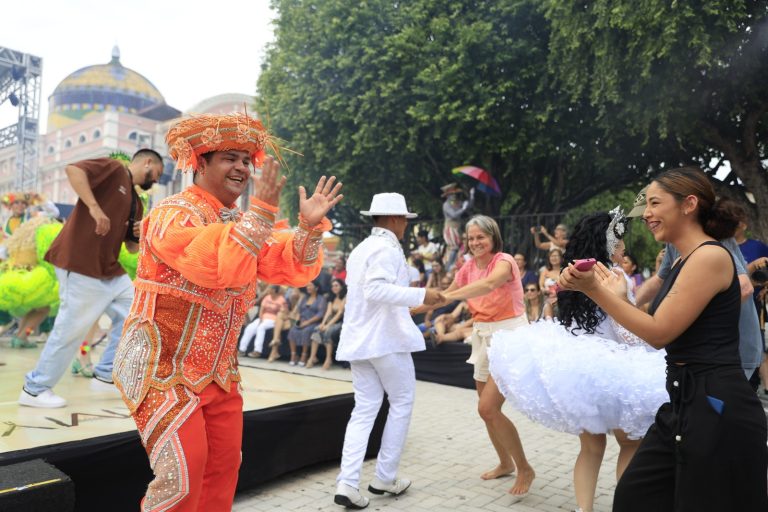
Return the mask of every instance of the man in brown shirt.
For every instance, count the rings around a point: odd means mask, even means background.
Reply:
[[[67,166],[66,171],[69,181],[79,198],[72,213],[60,234],[54,241],[44,259],[54,266],[59,283],[60,308],[52,330],[35,368],[26,375],[24,386],[19,398],[20,405],[45,408],[63,407],[67,404],[65,399],[53,393],[52,389],[66,371],[78,348],[91,326],[106,312],[113,322],[109,343],[94,370],[94,378],[110,384],[114,356],[124,320],[128,313],[134,294],[133,285],[117,260],[124,240],[129,251],[136,252],[138,248],[139,224],[143,212],[141,203],[134,189],[135,184],[147,190],[158,180],[163,170],[162,158],[153,150],[143,149],[136,152],[128,165],[116,159],[104,158],[81,161]]]

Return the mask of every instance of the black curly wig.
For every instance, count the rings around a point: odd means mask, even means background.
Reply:
[[[587,215],[579,220],[569,239],[564,256],[564,262],[571,262],[578,259],[594,258],[610,268],[612,264],[606,245],[606,232],[613,218],[607,213],[596,213]],[[590,334],[594,334],[597,327],[606,317],[605,313],[590,299],[584,293],[572,291],[560,291],[558,295],[559,322],[576,335],[578,330]],[[618,238],[622,238],[623,230],[614,230]]]

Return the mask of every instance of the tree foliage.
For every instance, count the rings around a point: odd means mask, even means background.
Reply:
[[[768,95],[768,1],[711,0],[695,2],[660,0],[597,0],[593,1],[547,0],[544,4],[545,16],[551,25],[549,67],[553,77],[563,90],[568,90],[573,101],[587,101],[596,111],[596,127],[610,143],[616,134],[642,137],[645,145],[656,138],[666,150],[657,160],[659,169],[694,163],[716,174],[723,163],[732,169],[723,179],[713,180],[720,192],[749,204],[747,192],[756,200],[751,210],[762,237],[768,237],[768,179],[764,162],[766,158]]]
[[[547,67],[549,28],[536,2],[527,0],[499,1],[415,0],[405,3],[370,0],[364,2],[273,0],[273,6],[278,12],[275,43],[269,50],[259,82],[259,111],[269,114],[271,129],[303,157],[285,153],[293,182],[310,180],[325,172],[340,176],[345,184],[347,214],[368,204],[371,194],[382,191],[404,191],[411,205],[425,215],[440,215],[439,186],[455,179],[449,169],[464,164],[479,165],[494,174],[505,196],[498,202],[479,196],[478,207],[490,213],[558,211],[574,206],[605,189],[634,180],[643,163],[626,157],[631,153],[603,147],[588,125],[595,112],[589,102],[575,102],[552,87]]]
[[[345,184],[345,203],[333,213],[346,223],[357,220],[357,210],[366,208],[373,192],[403,191],[411,207],[425,216],[440,216],[439,186],[455,179],[449,169],[470,163],[485,168],[499,181],[504,195],[500,201],[479,196],[478,208],[493,215],[568,210],[605,191],[639,186],[657,171],[682,164],[699,163],[714,175],[721,163],[731,167],[731,174],[716,183],[721,192],[747,201],[748,191],[754,198],[755,233],[768,238],[768,178],[765,173],[768,58],[767,1],[710,0],[697,2],[670,0],[480,0],[342,1],[272,0],[277,14],[274,43],[269,49],[258,84],[258,109],[274,133],[302,157],[283,151],[293,185],[312,182],[321,174],[336,174]]]

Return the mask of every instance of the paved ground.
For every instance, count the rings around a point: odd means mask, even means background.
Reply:
[[[477,398],[475,391],[418,381],[417,385],[416,402],[408,441],[400,468],[400,474],[413,480],[413,485],[405,495],[397,498],[376,497],[364,492],[372,498],[368,510],[375,510],[419,512],[453,510],[464,511],[522,512],[539,511],[551,512],[575,509],[570,471],[578,451],[578,440],[575,436],[553,432],[530,421],[507,406],[504,410],[518,427],[528,457],[537,472],[537,477],[528,496],[516,502],[507,492],[513,481],[512,477],[483,482],[479,477],[482,472],[495,466],[497,459],[488,439],[483,423],[476,413]],[[240,512],[281,510],[292,511],[342,511],[333,501],[338,462],[316,466],[293,473],[238,495],[233,509]],[[615,479],[614,475],[616,455],[615,443],[609,443],[598,488],[595,512],[610,511]],[[328,372],[313,368],[302,372],[349,380],[351,376],[348,370],[333,369]],[[361,487],[366,488],[373,474],[375,460],[365,461]],[[284,362],[274,363],[288,369]]]

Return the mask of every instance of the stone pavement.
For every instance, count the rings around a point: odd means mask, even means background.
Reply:
[[[400,467],[400,474],[412,480],[413,484],[406,494],[396,498],[375,496],[363,491],[371,500],[368,510],[394,512],[464,511],[519,512],[542,511],[546,512],[567,511],[575,508],[572,486],[572,468],[580,445],[576,436],[551,431],[532,422],[506,405],[504,410],[518,428],[528,457],[537,474],[530,493],[519,502],[507,493],[513,482],[513,476],[485,482],[479,478],[480,474],[496,465],[497,460],[483,424],[476,411],[477,401],[476,391],[417,381],[415,406],[408,440]],[[344,511],[332,502],[338,465],[338,461],[311,467],[284,476],[237,495],[233,510],[243,512],[283,510],[288,511]],[[616,444],[610,438],[598,485],[594,512],[610,512],[615,480]],[[340,379],[351,380],[350,371],[336,367],[326,372],[318,368],[307,369],[290,367],[284,362],[268,363],[251,359],[248,364]],[[375,460],[370,458],[364,463],[361,489],[366,489],[373,475]]]

